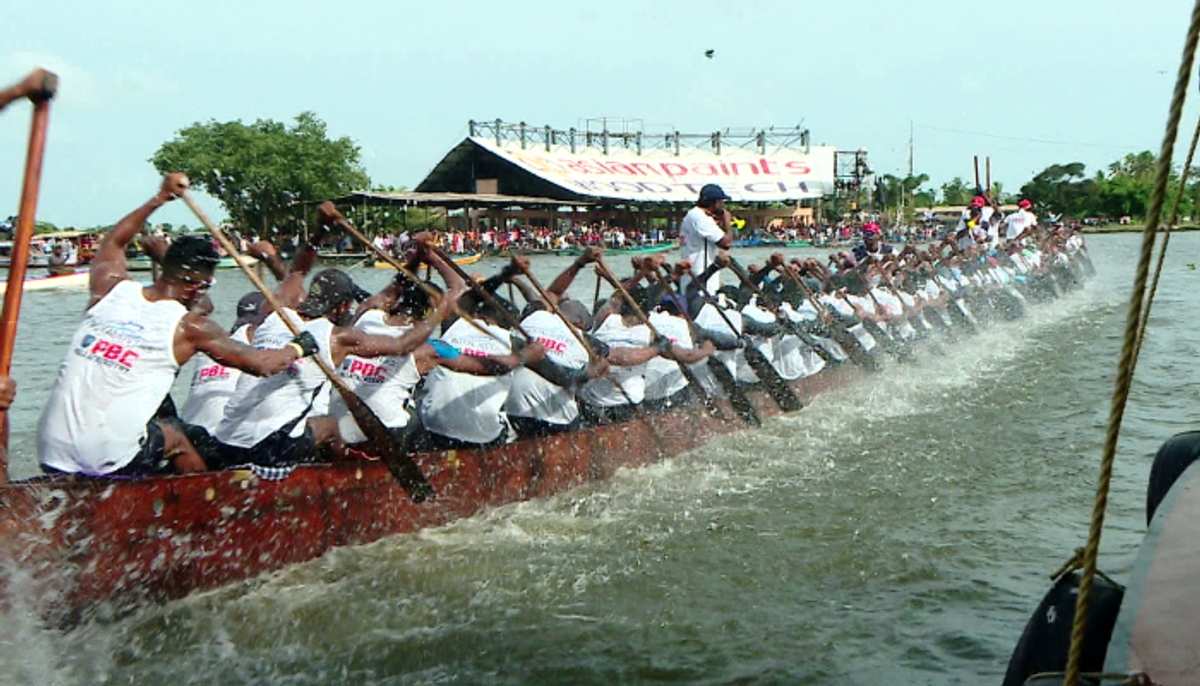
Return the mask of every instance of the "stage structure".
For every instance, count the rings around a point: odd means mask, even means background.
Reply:
[[[691,204],[704,184],[717,182],[738,203],[787,203],[833,195],[837,186],[837,149],[811,145],[809,130],[799,127],[734,130],[728,129],[702,134],[689,134],[673,131],[657,134],[645,133],[639,120],[602,119],[588,120],[586,128],[555,129],[501,121],[470,121],[468,137],[448,153],[416,188],[420,192],[498,193],[615,204]]]

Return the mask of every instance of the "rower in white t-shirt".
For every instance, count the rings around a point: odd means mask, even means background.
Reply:
[[[456,319],[442,334],[441,340],[468,356],[487,363],[487,373],[481,374],[459,371],[441,365],[429,373],[424,382],[425,393],[418,406],[418,413],[426,433],[422,438],[421,449],[446,449],[504,443],[516,438],[503,411],[513,380],[513,370],[530,360],[522,356],[528,351],[545,349],[533,342],[518,353],[513,350],[511,331],[498,324],[499,316],[489,304],[478,308],[474,325],[466,319]]]
[[[190,184],[183,174],[169,174],[154,197],[119,221],[106,235],[91,264],[89,305],[72,341],[39,422],[36,448],[44,472],[131,477],[205,470],[207,465],[177,420],[169,421],[155,417],[181,366],[199,352],[253,374],[274,374],[315,350],[311,337],[290,339],[279,350],[259,351],[231,339],[222,327],[193,309],[213,285],[213,276],[219,257],[209,240],[192,236],[177,237],[162,255],[162,272],[148,287],[130,279],[124,253],[155,210],[188,190]]]
[[[188,397],[179,411],[179,417],[188,424],[202,427],[211,434],[224,416],[224,408],[234,396],[237,384],[243,373],[236,368],[222,365],[205,354],[199,354],[195,356],[195,367]],[[256,291],[245,295],[237,304],[237,318],[230,333],[231,340],[250,346],[253,329],[261,320],[259,314],[265,302],[264,296]]]
[[[655,345],[648,327],[639,321],[633,308],[622,296],[617,295],[597,313],[598,323],[593,333],[594,338],[608,346],[609,375],[588,381],[580,390],[578,396],[587,419],[593,423],[605,423],[622,420],[630,416],[635,406],[644,401],[645,389],[644,364],[671,346],[666,340]],[[631,289],[631,297],[639,297],[640,289]]]
[[[651,359],[644,364],[645,392],[645,401],[650,409],[667,409],[689,405],[697,401],[696,391],[688,387],[688,381],[679,366],[680,362],[688,365],[698,380],[706,370],[705,361],[715,350],[711,340],[705,339],[697,345],[694,339],[688,322],[683,316],[678,301],[666,297],[657,309],[649,312],[648,317],[655,330],[671,342],[672,352],[670,359],[660,356]]]
[[[1018,211],[1008,216],[1006,220],[1006,228],[1005,239],[1009,242],[1017,241],[1031,234],[1036,225],[1036,216],[1030,211],[1032,204],[1028,199],[1021,199]]]
[[[569,430],[578,425],[579,411],[575,396],[576,387],[589,378],[589,356],[587,351],[568,327],[573,326],[580,335],[590,327],[590,316],[583,304],[569,299],[557,305],[571,323],[569,324],[539,303],[541,308],[525,317],[521,323],[523,329],[546,349],[546,358],[536,371],[529,367],[518,368],[513,373],[512,384],[504,406],[505,411],[520,437],[547,435]],[[554,372],[547,373],[544,368],[554,364]]]

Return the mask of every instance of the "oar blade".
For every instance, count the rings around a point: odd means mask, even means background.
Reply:
[[[789,387],[762,352],[752,345],[747,345],[744,350],[747,363],[763,383],[764,387],[781,409],[787,412],[797,411],[803,408],[803,403],[793,390]]]
[[[742,389],[738,387],[735,380],[723,362],[711,356],[707,362],[707,366],[726,394],[735,410],[746,423],[754,427],[760,427],[762,422],[751,402]]]
[[[373,448],[372,452],[380,458],[397,481],[406,491],[413,502],[420,503],[437,497],[435,491],[413,459],[403,442],[398,440],[364,401],[352,392],[341,393],[349,411]]]

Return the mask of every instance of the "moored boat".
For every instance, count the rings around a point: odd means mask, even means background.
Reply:
[[[453,257],[453,262],[458,265],[462,266],[474,264],[482,260],[485,255],[482,253],[470,253],[472,254],[461,255]],[[395,267],[389,263],[384,261],[375,261],[373,267],[380,269],[395,269]]]
[[[153,267],[153,261],[148,256],[143,255],[133,258],[127,258],[127,269],[130,271],[152,271]],[[217,269],[231,269],[239,267],[236,260],[231,256],[222,256],[217,265]],[[257,264],[258,260],[254,258],[246,256],[239,258],[246,264],[250,266]]]
[[[66,274],[40,274],[36,275],[28,274],[24,280],[24,290],[33,291],[72,288],[82,288],[88,285],[89,269],[78,269]],[[7,292],[7,278],[0,280],[0,294]]]
[[[674,243],[658,243],[625,248],[603,248],[605,256],[652,254],[669,251],[677,249],[678,245]],[[586,248],[569,248],[552,250],[547,252],[560,256],[577,256],[582,255],[586,252]],[[527,254],[520,251],[523,254]]]

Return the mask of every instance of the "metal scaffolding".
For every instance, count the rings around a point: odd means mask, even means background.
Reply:
[[[739,129],[728,128],[709,133],[691,134],[674,131],[655,133],[645,133],[643,119],[603,118],[586,119],[584,128],[555,129],[549,126],[531,126],[523,122],[512,123],[501,120],[469,120],[468,125],[470,137],[491,139],[499,146],[516,143],[522,149],[541,148],[548,152],[562,146],[574,153],[580,148],[598,148],[607,154],[614,148],[633,150],[640,156],[644,150],[667,150],[677,156],[689,148],[702,149],[719,154],[725,146],[753,150],[764,155],[772,151],[784,149],[809,153],[811,144],[809,130],[800,126]],[[858,151],[865,165],[865,151]]]

